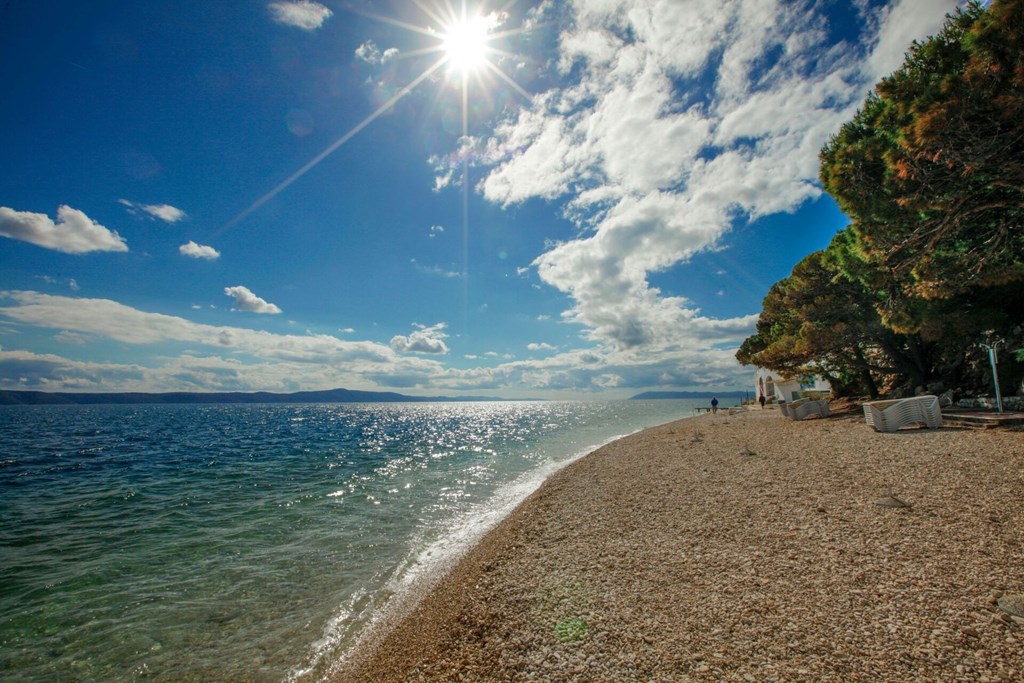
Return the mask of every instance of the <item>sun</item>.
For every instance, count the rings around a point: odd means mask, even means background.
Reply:
[[[484,17],[474,17],[458,21],[449,26],[443,38],[442,48],[446,62],[453,68],[465,73],[477,70],[484,66],[487,61],[487,43],[489,39],[490,24]]]
[[[500,80],[529,102],[533,96],[499,66],[504,57],[515,56],[498,46],[511,36],[523,34],[533,28],[502,29],[509,20],[509,12],[502,10],[482,15],[467,9],[467,0],[461,0],[461,12],[455,6],[455,0],[411,0],[427,16],[429,23],[423,26],[351,7],[347,9],[372,19],[419,34],[429,39],[429,45],[404,52],[404,56],[437,55],[436,59],[380,106],[305,164],[221,227],[214,235],[218,235],[236,225],[299,179],[381,116],[393,110],[394,105],[444,67],[448,67],[449,83],[461,80],[462,138],[469,138],[470,86],[472,81],[483,92]],[[468,162],[463,160],[463,205],[466,212],[468,180]],[[507,8],[519,0],[508,0]]]

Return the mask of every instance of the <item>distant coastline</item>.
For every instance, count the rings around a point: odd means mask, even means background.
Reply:
[[[410,396],[394,392],[381,392],[339,389],[285,393],[257,392],[219,392],[215,393],[183,392],[152,393],[134,392],[82,393],[0,390],[0,405],[87,405],[110,404],[221,404],[340,403],[429,402],[473,402],[506,400],[501,398],[478,396],[452,397],[439,396],[429,397]]]
[[[632,396],[629,400],[648,400],[671,399],[710,399],[714,397],[721,399],[745,399],[750,392],[738,391],[710,392],[676,391],[651,391],[645,392]]]

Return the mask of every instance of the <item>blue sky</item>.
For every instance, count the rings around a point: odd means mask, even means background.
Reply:
[[[491,2],[403,1],[47,2],[0,4],[0,131],[0,388],[57,391],[292,391],[341,387],[421,394],[620,398],[645,390],[748,389],[753,370],[737,365],[733,352],[753,329],[763,296],[801,257],[824,246],[847,221],[817,183],[817,150],[852,116],[878,78],[898,67],[910,42],[936,32],[956,1],[836,2],[609,0]],[[448,39],[464,16],[483,38],[463,63]]]

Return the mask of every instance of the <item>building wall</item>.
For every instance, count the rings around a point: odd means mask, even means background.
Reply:
[[[817,376],[810,383],[803,383],[798,379],[781,377],[779,373],[762,368],[757,368],[755,372],[754,385],[755,397],[759,397],[763,393],[768,401],[777,402],[781,400],[790,401],[795,400],[802,391],[814,391],[827,392],[831,391],[831,385],[825,380]]]

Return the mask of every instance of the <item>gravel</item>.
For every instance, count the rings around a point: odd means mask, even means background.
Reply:
[[[875,433],[855,411],[795,423],[771,409],[732,414],[723,412],[668,424],[614,442],[556,474],[472,550],[407,616],[371,637],[336,676],[336,681],[1024,681],[1024,618],[1013,611],[1024,607],[1024,431],[914,428],[891,434]],[[906,505],[883,505],[891,497]]]

